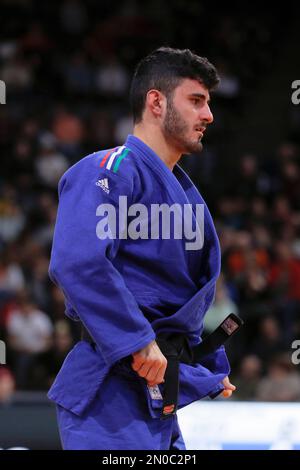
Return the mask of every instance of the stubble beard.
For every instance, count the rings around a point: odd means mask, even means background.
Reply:
[[[203,145],[200,139],[192,141],[188,136],[189,127],[187,123],[183,118],[180,113],[173,104],[172,99],[168,99],[166,114],[163,126],[163,131],[167,141],[172,145],[179,149],[182,154],[198,153],[202,151]]]

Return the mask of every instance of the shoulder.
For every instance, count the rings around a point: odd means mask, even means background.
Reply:
[[[100,187],[107,192],[116,187],[117,192],[129,192],[133,193],[137,191],[139,186],[139,170],[137,166],[137,158],[133,151],[124,145],[113,148],[97,151],[83,158],[78,162],[67,170],[62,177],[59,183],[59,194],[66,185],[79,186],[91,185]]]
[[[118,178],[123,180],[129,184],[136,178],[138,174],[137,163],[137,159],[132,149],[128,148],[125,144],[114,148],[98,152],[95,152],[95,156],[96,164],[100,172],[104,172],[107,176],[112,177]]]

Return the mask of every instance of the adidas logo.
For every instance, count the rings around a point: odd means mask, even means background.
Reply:
[[[109,190],[108,179],[106,178],[102,179],[99,179],[96,183],[97,186],[101,187],[101,189],[103,189],[108,195],[110,191]]]

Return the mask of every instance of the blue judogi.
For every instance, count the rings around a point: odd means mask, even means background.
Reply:
[[[177,164],[172,172],[150,148],[135,136],[129,136],[124,146],[108,151],[95,153],[83,159],[66,172],[59,184],[59,204],[49,272],[52,279],[63,290],[66,300],[66,314],[74,320],[81,320],[95,341],[95,345],[81,340],[68,355],[49,393],[49,398],[58,404],[58,420],[64,449],[154,449],[185,448],[175,417],[160,421],[162,402],[161,397],[151,395],[145,381],[123,363],[123,359],[150,343],[160,332],[176,332],[186,334],[192,346],[199,343],[205,313],[213,301],[216,281],[220,271],[220,247],[211,217],[200,194],[183,170]],[[151,204],[186,205],[204,204],[204,246],[196,250],[187,250],[185,237],[180,239],[144,238],[133,239],[123,232],[133,219],[131,214],[123,227],[124,214],[119,209],[119,196],[127,196],[128,208],[134,204],[142,204],[150,210]],[[224,389],[220,382],[230,373],[225,350],[221,348],[196,365],[180,364],[180,385],[179,408],[208,395],[212,396]],[[100,230],[103,226],[103,213],[98,207],[106,203],[114,208],[120,230],[117,237],[101,239]],[[113,235],[114,229],[110,223],[108,231]],[[198,224],[193,220],[194,228]]]

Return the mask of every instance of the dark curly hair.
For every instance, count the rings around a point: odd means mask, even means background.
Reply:
[[[133,115],[134,123],[140,122],[143,114],[147,92],[151,89],[156,89],[162,92],[168,98],[170,98],[175,89],[184,78],[194,79],[201,83],[209,90],[211,90],[216,87],[220,80],[216,69],[205,57],[201,57],[195,54],[188,49],[175,49],[167,47],[161,47],[142,59],[137,66],[132,80],[130,94],[130,101]]]

